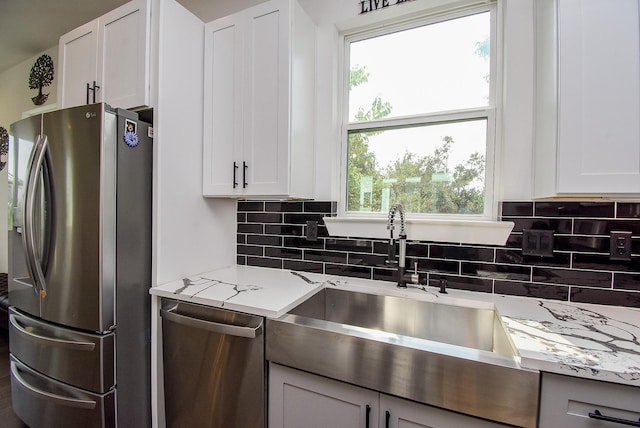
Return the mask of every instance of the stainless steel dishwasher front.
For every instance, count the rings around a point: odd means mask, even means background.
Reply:
[[[161,307],[164,373],[165,413],[167,428],[220,427],[253,428],[265,426],[266,398],[263,317],[163,298]]]

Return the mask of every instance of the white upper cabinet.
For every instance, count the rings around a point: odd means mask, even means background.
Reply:
[[[294,197],[307,198],[313,196],[314,151],[313,147],[315,26],[294,0],[276,0],[266,2],[232,15],[208,23],[205,28],[204,125],[203,170],[203,195],[230,197]]]
[[[535,196],[640,194],[640,64],[639,7],[638,0],[618,0],[613,8],[608,0],[538,0],[536,4],[537,34],[536,38],[537,74]]]
[[[134,0],[62,36],[59,45],[58,105],[63,108],[97,102],[106,102],[114,107],[133,108],[149,105],[150,14],[149,0]]]
[[[58,99],[57,103],[61,108],[85,104],[92,101],[92,97],[87,89],[87,85],[92,85],[97,79],[97,60],[98,20],[96,19],[60,37],[59,50],[58,93]]]

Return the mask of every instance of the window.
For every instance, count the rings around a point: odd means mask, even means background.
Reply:
[[[347,214],[366,213],[386,213],[395,202],[402,203],[406,212],[426,216],[461,216],[490,217],[493,191],[493,164],[495,119],[494,92],[495,72],[494,38],[495,9],[490,5],[460,13],[428,18],[400,26],[345,36],[345,114],[343,130],[345,166],[343,205]]]

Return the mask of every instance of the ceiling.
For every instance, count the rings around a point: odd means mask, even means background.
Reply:
[[[127,2],[127,0],[0,0],[0,72],[4,71],[13,66],[58,44],[58,40],[61,35]]]
[[[0,73],[58,44],[59,37],[67,32],[84,24],[125,3],[130,0],[0,0]],[[208,22],[216,18],[259,3],[266,0],[177,0],[204,22]]]

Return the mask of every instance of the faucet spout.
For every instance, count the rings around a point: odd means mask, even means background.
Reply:
[[[400,229],[398,239],[399,247],[397,277],[397,286],[401,288],[407,288],[405,275],[406,267],[406,238],[407,240],[405,217],[404,209],[400,203],[396,203],[390,208],[388,216],[387,228],[390,232],[389,249],[388,255],[389,257],[388,263],[395,263],[395,242],[394,238],[395,220],[396,213],[400,218]]]

